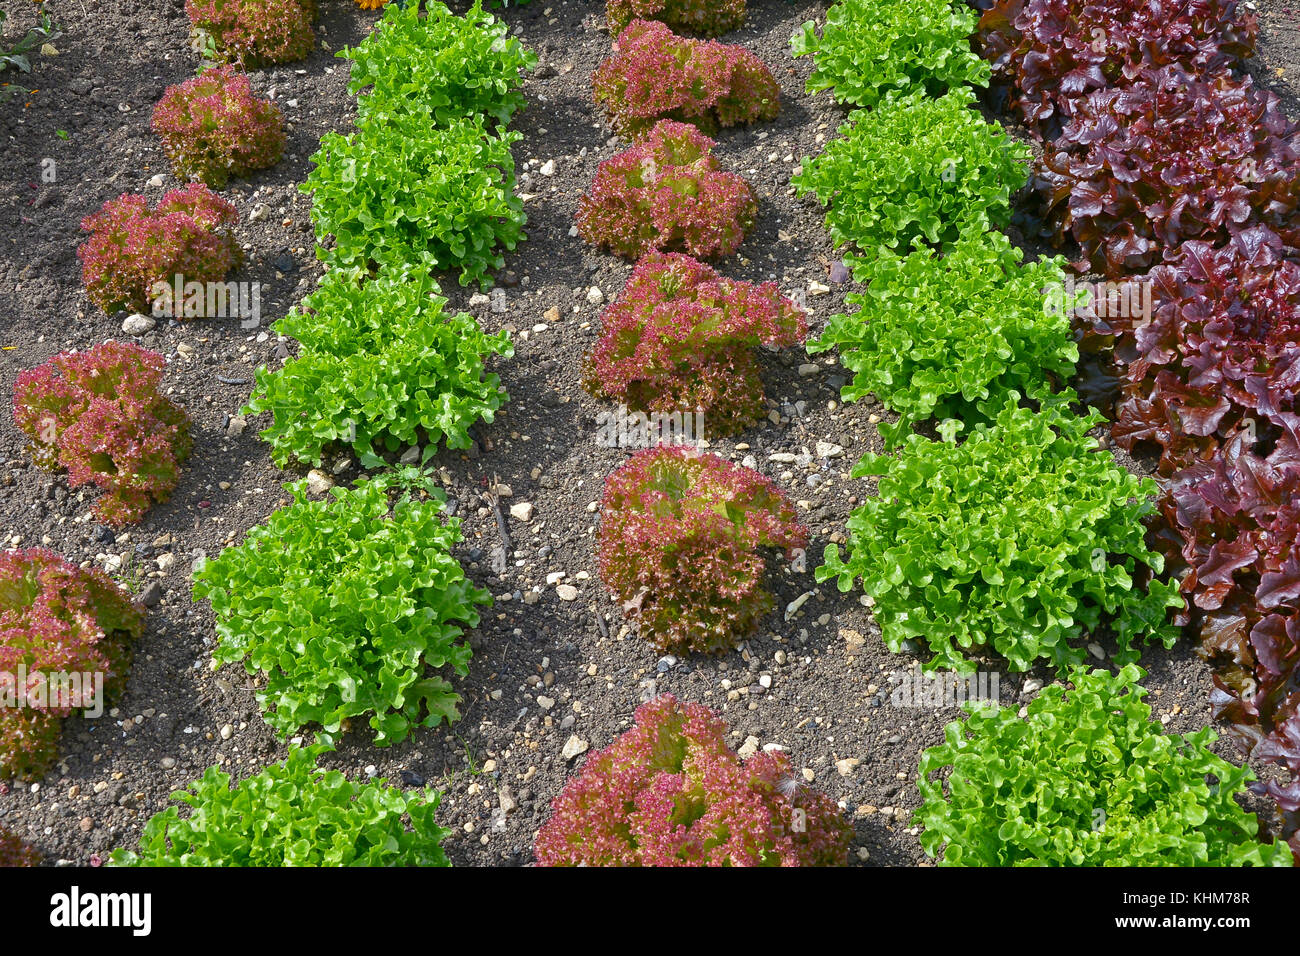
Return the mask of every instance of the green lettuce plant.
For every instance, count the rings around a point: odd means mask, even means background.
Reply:
[[[808,93],[831,89],[837,101],[861,107],[873,107],[889,94],[921,92],[937,95],[964,84],[988,86],[991,67],[972,50],[969,38],[976,30],[979,16],[964,4],[947,0],[841,0],[829,8],[820,36],[811,20],[792,36],[792,53],[796,57],[812,54],[815,65],[807,84]]]
[[[968,717],[946,726],[944,744],[925,750],[920,760],[918,786],[924,801],[912,821],[925,828],[919,842],[930,857],[943,852],[942,866],[1293,866],[1292,853],[1284,842],[1260,843],[1258,818],[1239,807],[1233,797],[1255,778],[1249,767],[1237,767],[1209,751],[1217,736],[1209,727],[1188,735],[1166,735],[1152,719],[1140,668],[1130,664],[1113,675],[1103,670],[1074,669],[1068,676],[1073,688],[1049,685],[1029,704],[1023,720],[1014,709],[967,703]],[[944,780],[934,779],[933,773],[949,768]]]
[[[842,399],[850,402],[872,394],[901,417],[896,426],[881,422],[878,430],[890,445],[896,444],[917,423],[932,418],[956,418],[969,423],[996,415],[1011,391],[1038,397],[1073,374],[1079,351],[1073,341],[1067,304],[1054,301],[1051,290],[1064,288],[1063,259],[1049,258],[1024,266],[1022,253],[1000,232],[971,234],[957,241],[948,255],[939,258],[927,250],[916,250],[905,256],[882,250],[878,257],[850,257],[856,281],[866,285],[865,291],[848,295],[846,303],[854,312],[832,316],[820,338],[807,346],[811,354],[838,347],[841,364],[855,373],[853,381],[842,389]]]
[[[358,47],[345,49],[336,55],[353,60],[349,92],[360,95],[357,110],[362,122],[371,115],[409,110],[421,113],[440,123],[476,115],[487,116],[504,125],[523,104],[523,73],[536,67],[536,56],[508,33],[507,25],[483,9],[478,0],[463,16],[454,14],[442,3],[427,3],[423,12],[417,3],[388,4],[379,23]]]
[[[853,244],[869,257],[883,249],[904,251],[924,243],[946,250],[968,230],[983,231],[1010,222],[1010,196],[1027,182],[1028,147],[1010,140],[1000,126],[986,122],[973,107],[976,94],[964,86],[935,99],[919,93],[887,99],[873,110],[856,110],[822,154],[809,160],[791,182],[801,193],[814,195],[828,208],[826,222],[835,245]]]
[[[383,467],[382,455],[423,441],[425,462],[444,444],[449,448],[466,448],[473,444],[467,430],[479,421],[490,422],[507,397],[496,374],[484,374],[484,359],[491,354],[513,355],[508,333],[484,334],[473,315],[444,312],[446,300],[424,266],[386,269],[368,283],[360,268],[327,271],[318,288],[277,325],[277,331],[302,343],[299,355],[274,372],[261,368],[245,414],[272,413],[273,423],[260,435],[272,444],[272,456],[282,466],[291,460],[321,465],[326,447],[342,444],[352,447],[365,467]]]
[[[1021,407],[1013,391],[991,424],[977,424],[959,445],[954,438],[961,425],[951,418],[940,425],[941,442],[909,434],[896,457],[866,455],[852,473],[854,477],[879,476],[878,495],[853,512],[848,522],[849,559],[842,562],[837,544],[828,545],[817,581],[833,578],[844,593],[860,578],[886,643],[896,653],[907,639],[923,640],[935,655],[924,667],[970,673],[975,666],[963,652],[992,650],[1005,657],[1012,671],[1025,671],[1042,659],[1062,667],[1085,659],[1077,639],[1105,624],[1115,631],[1121,664],[1136,658],[1133,640],[1143,637],[1172,647],[1178,632],[1167,620],[1167,609],[1184,607],[1177,583],[1150,579],[1163,569],[1163,558],[1146,547],[1142,520],[1154,511],[1155,482],[1125,472],[1087,433],[1104,420],[1099,414],[1074,415],[1066,404],[1073,394],[1045,398],[1040,412]]]
[[[114,850],[110,863],[115,866],[152,867],[203,866],[266,867],[309,866],[426,867],[450,865],[440,844],[450,832],[436,824],[435,815],[442,795],[431,788],[408,791],[389,786],[384,778],[362,784],[348,780],[340,771],[317,768],[318,755],[333,748],[320,744],[308,747],[290,747],[287,758],[231,787],[231,775],[214,765],[187,789],[173,794],[172,799],[190,806],[191,812],[182,819],[177,805],[154,815],[145,826],[137,851]]]
[[[526,220],[521,201],[513,192],[516,171],[510,147],[522,134],[510,131],[488,132],[481,117],[431,125],[427,116],[415,111],[400,111],[363,124],[347,137],[331,132],[322,137],[320,151],[312,158],[316,165],[301,189],[313,196],[312,217],[321,246],[317,253],[331,268],[362,267],[420,262],[428,253],[437,269],[458,270],[460,284],[486,283],[489,272],[505,264],[501,249],[512,250],[523,237],[522,227]]]
[[[403,739],[414,727],[455,721],[459,699],[446,679],[428,672],[449,665],[461,677],[466,673],[471,649],[460,641],[466,628],[478,625],[477,605],[490,604],[489,594],[468,581],[450,548],[460,539],[459,518],[442,519],[443,494],[411,467],[346,488],[332,488],[326,501],[309,499],[305,480],[288,486],[295,500],[249,531],[243,543],[204,563],[194,574],[194,597],[211,601],[219,639],[212,664],[243,663],[247,672],[266,680],[256,695],[268,725],[285,737],[311,724],[334,733],[352,718],[367,714],[380,747]],[[401,487],[412,489],[390,500]]]

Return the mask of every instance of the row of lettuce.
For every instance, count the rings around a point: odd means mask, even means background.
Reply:
[[[1300,696],[1295,687],[1300,648],[1300,565],[1294,550],[1300,521],[1300,449],[1296,401],[1300,346],[1300,128],[1285,116],[1275,95],[1257,86],[1245,70],[1259,31],[1253,7],[1230,0],[1137,9],[1115,1],[1090,4],[1087,18],[1061,21],[1055,3],[995,4],[980,17],[977,40],[992,68],[993,89],[1044,144],[1031,183],[1044,238],[1078,246],[1079,264],[1112,284],[1079,319],[1084,347],[1109,359],[1114,390],[1112,436],[1118,445],[1154,462],[1163,486],[1150,537],[1179,579],[1189,606],[1177,619],[1200,635],[1204,655],[1217,665],[1211,708],[1243,750],[1290,773],[1261,786],[1278,804],[1283,835],[1300,847]]]
[[[260,369],[245,414],[270,413],[271,425],[262,434],[278,464],[316,465],[342,448],[378,474],[318,498],[305,480],[291,485],[294,500],[194,574],[194,594],[211,602],[219,636],[212,666],[236,662],[261,678],[258,698],[266,722],[284,738],[315,728],[319,741],[236,785],[215,766],[180,799],[203,810],[182,818],[174,807],[149,821],[137,851],[115,851],[118,865],[448,865],[435,815],[441,796],[432,788],[404,791],[380,779],[358,784],[317,765],[336,735],[366,717],[378,747],[404,740],[416,728],[458,720],[459,696],[443,674],[466,675],[472,651],[464,638],[491,596],[468,580],[452,549],[460,539],[459,520],[446,514],[445,495],[421,468],[440,448],[467,449],[474,424],[491,421],[508,396],[484,362],[513,352],[507,334],[486,335],[472,315],[449,313],[434,274],[455,274],[461,284],[484,284],[522,238],[526,216],[516,195],[510,119],[523,103],[520,85],[536,58],[477,2],[463,17],[436,3],[392,5],[361,45],[339,52],[352,63],[349,91],[358,97],[355,131],[324,135],[307,183],[324,274],[315,290],[276,327],[299,342],[298,355],[276,370]],[[264,833],[293,831],[295,840],[267,839]],[[275,800],[289,786],[302,798]]]
[[[826,223],[865,290],[848,300],[855,313],[834,318],[809,351],[834,348],[854,375],[844,399],[873,394],[900,419],[881,433],[898,454],[864,458],[854,474],[879,477],[878,495],[852,514],[847,558],[832,544],[817,576],[849,591],[859,579],[890,647],[921,640],[934,654],[925,666],[972,670],[971,652],[996,651],[1015,671],[1050,662],[1075,689],[1039,696],[1023,721],[1008,712],[979,713],[947,729],[948,744],[922,755],[923,845],[953,864],[1152,862],[1208,863],[1292,863],[1286,842],[1257,843],[1258,822],[1230,799],[1254,780],[1245,767],[1209,786],[1202,774],[1212,732],[1149,741],[1096,736],[1094,721],[1040,722],[1066,692],[1077,708],[1150,716],[1137,685],[1137,640],[1173,644],[1178,628],[1231,573],[1214,538],[1223,522],[1193,532],[1214,555],[1204,589],[1160,540],[1159,512],[1178,492],[1123,470],[1087,434],[1105,420],[1065,387],[1080,360],[1076,338],[1097,352],[1096,335],[1119,335],[1116,357],[1130,378],[1124,400],[1150,403],[1152,382],[1177,393],[1176,368],[1201,391],[1175,411],[1158,395],[1164,435],[1204,432],[1207,419],[1260,416],[1251,436],[1270,449],[1288,444],[1259,411],[1290,400],[1267,386],[1291,366],[1278,352],[1225,350],[1254,406],[1230,416],[1229,374],[1216,375],[1217,347],[1275,321],[1284,286],[1250,278],[1249,262],[1275,274],[1289,222],[1288,128],[1270,98],[1226,72],[1201,76],[1189,51],[1218,37],[1226,66],[1254,26],[1227,4],[1145,7],[1135,22],[1131,5],[1047,0],[999,3],[983,15],[948,0],[900,3],[845,0],[795,38],[795,52],[815,57],[810,89],[827,89],[853,110],[838,137],[795,181],[828,206]],[[999,230],[1012,225],[1012,197],[1031,180],[1046,238],[1077,243],[1084,261],[1108,279],[1167,258],[1153,278],[1159,302],[1153,323],[1134,316],[1128,342],[1104,314],[1114,297],[1068,277],[1065,260],[1045,258],[1029,265]],[[1123,773],[1085,798],[1087,768],[1119,759],[1139,790],[1176,754],[1187,760],[1185,787],[1218,807],[1208,818],[1182,801],[1131,803]],[[974,90],[993,81],[991,102],[1009,103],[1040,132],[1059,111],[1070,117],[1039,159],[978,113]],[[1111,634],[1121,674],[1086,673],[1082,641]],[[1180,484],[1198,486],[1220,466],[1200,461]],[[1208,287],[1228,279],[1257,283],[1205,296]],[[1196,350],[1176,347],[1187,316]],[[1122,411],[1115,440],[1129,448],[1122,429],[1136,416]],[[1132,63],[1167,61],[1165,72],[1136,70]],[[1070,793],[1048,808],[1038,794]],[[977,32],[990,64],[971,50]],[[1208,28],[1214,16],[1229,24],[1220,34]],[[1178,268],[1202,270],[1176,281]]]
[[[314,47],[315,0],[188,0],[186,7],[196,44],[206,57],[196,77],[167,88],[152,112],[151,125],[177,179],[190,182],[151,205],[144,194],[124,193],[81,222],[86,237],[77,250],[87,297],[108,314],[131,310],[127,324],[137,335],[159,315],[184,320],[206,315],[207,296],[177,297],[185,283],[219,283],[243,261],[243,250],[232,233],[238,210],[213,190],[278,164],[286,149],[285,115],[272,101],[255,95],[243,68],[305,58]],[[98,567],[78,567],[46,548],[0,551],[0,778],[41,778],[56,760],[62,719],[81,710],[116,699],[124,688],[133,649],[144,628],[145,607]],[[167,500],[180,481],[180,468],[194,449],[189,414],[163,390],[164,356],[131,343],[108,341],[83,352],[64,353],[17,376],[12,414],[36,465],[66,474],[69,486],[99,489],[93,515],[107,527],[119,530],[140,521],[153,505]],[[37,864],[41,856],[17,837],[0,828],[0,866]],[[58,675],[87,678],[80,684]]]

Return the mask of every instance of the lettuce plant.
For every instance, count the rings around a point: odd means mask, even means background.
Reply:
[[[405,738],[414,727],[456,720],[458,697],[444,678],[425,672],[448,664],[462,677],[467,671],[471,648],[457,641],[480,620],[476,605],[491,603],[489,595],[469,582],[449,549],[460,539],[459,519],[440,520],[444,498],[411,468],[360,483],[350,489],[332,488],[328,500],[310,500],[305,481],[288,486],[295,501],[249,531],[242,545],[228,548],[194,573],[194,597],[211,601],[220,642],[213,655],[214,666],[242,661],[249,675],[262,675],[266,682],[257,695],[266,722],[285,737],[315,723],[332,733],[352,718],[368,714],[376,745],[385,746]],[[423,494],[404,493],[391,502],[390,493],[402,486],[419,487]]]
[[[246,67],[280,64],[306,59],[314,47],[315,39],[312,23],[316,15],[316,0],[185,0],[186,12],[193,26],[211,36],[218,49],[228,57]]]
[[[160,137],[177,178],[193,178],[215,188],[222,188],[230,177],[243,177],[253,171],[274,166],[282,158],[286,140],[283,115],[275,104],[253,95],[248,77],[227,65],[168,88],[154,110],[151,127]]]
[[[664,251],[680,250],[700,259],[734,254],[756,219],[757,205],[753,191],[741,176],[723,171],[712,153],[715,142],[688,124],[663,119],[642,142],[600,164],[590,191],[580,198],[575,227],[587,242],[633,260],[653,249]]]
[[[663,22],[635,20],[618,36],[615,52],[598,67],[593,82],[595,100],[606,107],[614,127],[627,136],[645,136],[661,118],[691,123],[712,134],[720,128],[774,119],[780,108],[780,88],[765,63],[743,47],[678,37]]]
[[[990,68],[971,49],[969,38],[976,28],[977,15],[963,4],[945,0],[841,0],[829,8],[820,37],[813,22],[806,22],[792,38],[793,56],[814,55],[814,67],[806,86],[809,93],[831,89],[837,101],[859,107],[875,107],[885,96],[918,92],[938,95],[965,84],[987,86]]]
[[[678,446],[659,446],[639,452],[606,480],[598,548],[601,581],[637,620],[641,636],[663,651],[722,652],[744,637],[772,607],[773,599],[762,583],[768,565],[759,549],[782,548],[789,554],[807,544],[808,531],[797,519],[793,505],[774,484],[752,469],[733,465],[718,457]]]
[[[124,688],[132,643],[143,630],[144,609],[97,568],[81,569],[46,549],[0,551],[0,702],[0,777],[41,777],[57,757],[60,721],[75,711],[100,707]],[[103,697],[97,700],[93,676],[89,683],[80,675],[99,675]],[[75,673],[79,677],[63,687],[54,675]]]
[[[425,867],[450,865],[440,844],[450,832],[438,826],[435,818],[441,795],[431,788],[403,791],[380,779],[362,784],[350,781],[338,770],[323,770],[316,765],[320,754],[333,748],[320,744],[308,747],[290,747],[287,758],[231,786],[232,776],[214,765],[187,789],[173,794],[171,798],[192,808],[184,819],[175,805],[151,817],[141,836],[138,851],[115,850],[110,861],[115,866],[175,867],[180,866],[293,867],[363,866],[368,867]]]
[[[1166,255],[1167,262],[1147,274],[1156,306],[1152,315],[1108,316],[1095,322],[1094,329],[1114,337],[1116,362],[1122,371],[1122,391],[1113,431],[1118,444],[1131,451],[1140,446],[1159,447],[1161,473],[1168,475],[1195,462],[1210,459],[1239,428],[1251,431],[1261,446],[1297,429],[1296,375],[1300,370],[1300,264],[1276,235],[1260,226],[1240,233],[1227,245],[1217,249],[1202,241],[1189,241]]]
[[[318,253],[332,268],[392,266],[421,261],[429,253],[438,269],[459,270],[459,283],[486,282],[489,272],[505,264],[501,249],[513,250],[521,239],[526,218],[520,199],[512,193],[515,167],[510,147],[522,135],[512,131],[487,132],[482,118],[458,119],[431,126],[428,117],[416,111],[401,111],[364,121],[349,137],[327,132],[313,161],[317,164],[301,189],[313,196],[312,216],[320,242],[333,236],[333,246]]]
[[[1250,769],[1229,764],[1208,749],[1217,737],[1209,727],[1187,736],[1162,734],[1139,683],[1145,672],[1131,663],[1114,675],[1102,670],[1072,669],[1069,691],[1059,684],[1048,686],[1029,704],[1023,720],[1013,709],[966,704],[970,716],[945,727],[945,744],[925,750],[920,761],[918,786],[924,801],[913,820],[925,828],[919,840],[931,857],[942,851],[944,866],[1293,866],[1292,853],[1284,843],[1261,844],[1259,819],[1238,806],[1233,797],[1254,777]],[[946,781],[932,779],[932,774],[950,767]]]
[[[1010,195],[1026,183],[1028,148],[1009,139],[999,126],[987,123],[974,108],[974,92],[964,86],[935,99],[919,93],[885,100],[874,110],[856,110],[822,154],[806,162],[801,172],[790,180],[802,194],[814,194],[828,209],[826,222],[835,245],[854,244],[870,257],[882,249],[905,251],[924,242],[947,250],[965,231],[984,231],[1010,222]]]
[[[1293,434],[1284,435],[1267,456],[1256,454],[1245,430],[1236,432],[1212,459],[1189,466],[1174,476],[1160,505],[1167,524],[1160,537],[1173,567],[1183,572],[1182,585],[1198,623],[1205,653],[1226,663],[1215,680],[1224,694],[1216,700],[1216,713],[1242,725],[1262,724],[1266,729],[1284,724],[1295,710],[1294,681],[1300,670],[1300,636],[1295,625],[1300,613],[1300,563],[1295,556],[1300,537],[1300,454]],[[1296,750],[1296,771],[1300,773],[1300,750]]]
[[[1070,236],[1082,250],[1081,266],[1112,277],[1146,268],[1187,240],[1201,240],[1220,246],[1236,233],[1257,224],[1271,227],[1294,247],[1300,234],[1293,221],[1300,202],[1300,134],[1279,108],[1277,96],[1224,73],[1203,77],[1175,65],[1142,71],[1129,85],[1101,89],[1077,101],[1073,117],[1059,139],[1048,145],[1036,167],[1033,184],[1044,205],[1044,234],[1060,246]]]
[[[652,20],[661,22],[678,32],[707,36],[717,36],[740,28],[744,24],[746,16],[746,0],[606,0],[606,16],[610,34],[617,37],[633,20]]]
[[[842,399],[853,402],[871,393],[901,417],[897,425],[882,423],[877,427],[890,445],[897,442],[917,423],[933,417],[985,421],[1000,410],[1010,392],[1038,396],[1072,376],[1079,351],[1072,338],[1068,308],[1045,308],[1044,290],[1064,287],[1063,261],[1049,258],[1030,265],[1021,265],[1023,254],[1000,232],[965,235],[940,259],[927,250],[916,250],[904,257],[883,250],[877,258],[851,258],[856,281],[866,284],[865,292],[851,293],[845,301],[856,312],[832,317],[820,338],[807,346],[811,354],[838,347],[841,364],[854,372],[853,381],[842,389]]]
[[[0,826],[0,868],[32,867],[38,865],[41,860],[41,855],[23,840]]]
[[[1098,89],[1126,85],[1146,69],[1178,64],[1192,74],[1211,74],[1235,66],[1253,55],[1257,30],[1257,15],[1246,11],[1237,0],[1096,0],[1084,4],[1073,0],[999,0],[980,18],[978,39],[984,56],[992,63],[995,85],[1008,89],[1010,105],[1030,127],[1053,139],[1073,114],[1075,101]]]
[[[126,194],[105,203],[99,211],[83,219],[80,227],[91,235],[77,249],[88,297],[108,313],[127,309],[142,312],[151,310],[155,285],[161,283],[170,287],[178,274],[187,282],[220,282],[242,259],[240,247],[228,229],[239,219],[235,207],[198,182],[165,194],[156,208],[150,210],[144,195]]]
[[[282,466],[291,459],[320,465],[325,448],[336,443],[349,444],[368,468],[385,464],[379,454],[423,442],[426,462],[444,442],[448,448],[468,448],[472,442],[467,430],[479,421],[490,422],[507,397],[497,375],[484,373],[484,360],[490,354],[513,355],[507,332],[487,336],[470,314],[444,312],[446,301],[424,266],[387,269],[370,282],[358,268],[327,271],[318,289],[276,326],[278,332],[301,342],[300,355],[275,371],[257,370],[257,383],[245,413],[272,412],[273,422],[261,435],[272,444],[272,456]]]
[[[606,749],[588,758],[579,776],[570,782],[552,805],[552,816],[538,834],[534,853],[542,866],[844,866],[852,832],[829,797],[805,786],[782,751],[758,751],[743,762],[726,744],[727,725],[720,716],[702,705],[679,703],[672,695],[662,695],[636,709],[635,725]]]
[[[685,255],[650,252],[639,261],[621,296],[602,315],[603,335],[587,359],[586,386],[595,396],[619,402],[635,412],[703,411],[711,427],[724,434],[740,430],[764,416],[763,385],[754,352],[759,345],[773,347],[798,345],[808,332],[802,312],[770,282],[759,285],[722,278],[715,270]]]
[[[1163,568],[1163,559],[1145,545],[1142,519],[1154,511],[1155,482],[1125,472],[1087,433],[1104,419],[1096,413],[1076,417],[1065,404],[1070,395],[1043,398],[1041,412],[1019,406],[1014,392],[991,424],[977,424],[959,445],[954,438],[960,423],[950,419],[941,426],[942,442],[909,434],[898,457],[865,456],[852,473],[854,477],[879,476],[878,495],[853,512],[848,522],[850,559],[842,562],[837,544],[828,545],[817,581],[835,578],[842,593],[861,578],[888,647],[898,653],[906,639],[923,639],[934,654],[925,669],[974,670],[965,651],[997,651],[1015,672],[1027,670],[1043,659],[1061,667],[1083,660],[1083,649],[1072,641],[1106,623],[1115,631],[1122,662],[1136,657],[1132,641],[1140,636],[1172,646],[1178,631],[1166,621],[1167,607],[1183,608],[1177,584],[1148,579]]]
[[[16,426],[29,437],[34,460],[44,468],[66,468],[70,487],[92,484],[106,492],[95,504],[94,513],[105,523],[117,528],[138,521],[153,503],[166,501],[179,481],[180,465],[193,449],[187,413],[160,390],[165,359],[157,353],[129,343],[109,341],[82,353],[62,353],[38,368],[19,374],[15,386],[14,415]]]
[[[1252,788],[1275,799],[1282,817],[1282,834],[1300,854],[1300,695],[1294,692],[1300,673],[1300,561],[1296,557],[1300,536],[1300,454],[1293,433],[1284,434],[1267,457],[1254,453],[1247,435],[1239,430],[1211,460],[1193,465],[1176,474],[1161,508],[1168,526],[1160,531],[1176,568],[1185,569],[1182,587],[1192,602],[1191,617],[1199,628],[1203,654],[1217,664],[1211,701],[1214,717],[1229,722],[1236,742],[1257,760],[1280,764],[1290,771],[1290,779],[1273,779]]]
[[[1252,756],[1257,759],[1285,765],[1289,770],[1289,780],[1284,775],[1251,785],[1251,791],[1271,797],[1276,803],[1280,819],[1279,836],[1288,842],[1296,859],[1300,859],[1300,712],[1300,695],[1292,693],[1285,699],[1289,713],[1284,721],[1279,721],[1273,731],[1258,741],[1254,748]],[[1289,631],[1288,639],[1291,649],[1300,646],[1300,622],[1290,617],[1284,626]],[[1247,741],[1255,740],[1256,729],[1248,728],[1243,735]]]
[[[408,110],[430,115],[436,123],[483,115],[504,125],[523,104],[522,74],[536,65],[536,57],[516,38],[509,36],[506,24],[484,10],[478,1],[462,16],[453,14],[444,4],[433,2],[422,12],[417,3],[391,4],[385,8],[383,18],[360,45],[336,54],[352,59],[350,93],[359,94],[358,113],[363,122],[372,114]]]
[[[1291,770],[1290,782],[1273,780],[1257,787],[1275,798],[1283,815],[1283,833],[1300,847],[1300,696],[1293,691],[1300,668],[1300,565],[1294,556],[1300,532],[1300,446],[1294,382],[1300,356],[1300,272],[1291,249],[1266,228],[1256,227],[1238,232],[1226,246],[1216,248],[1198,240],[1184,243],[1148,275],[1157,307],[1151,318],[1104,317],[1093,328],[1113,338],[1123,386],[1113,431],[1119,445],[1134,450],[1158,448],[1161,470],[1169,479],[1157,535],[1191,605],[1185,618],[1199,629],[1203,653],[1218,665],[1212,702],[1215,716],[1229,721],[1240,744],[1260,759],[1281,763]]]

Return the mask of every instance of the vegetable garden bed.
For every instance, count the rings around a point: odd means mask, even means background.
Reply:
[[[194,75],[188,20],[180,3],[160,12],[132,0],[105,0],[89,20],[74,2],[51,8],[64,30],[32,74],[1,74],[33,90],[0,106],[17,179],[3,185],[5,255],[0,260],[0,394],[58,353],[128,339],[167,358],[162,392],[190,413],[194,443],[173,490],[133,525],[106,528],[90,509],[99,492],[36,466],[18,429],[0,426],[0,526],[11,548],[47,547],[76,565],[100,567],[149,606],[124,688],[104,717],[65,719],[56,760],[44,775],[0,785],[0,824],[51,860],[97,865],[118,848],[137,852],[146,822],[213,765],[239,780],[283,759],[301,721],[346,729],[319,763],[360,783],[384,777],[413,796],[427,786],[442,793],[435,817],[453,865],[527,865],[554,801],[592,756],[631,728],[636,708],[662,693],[716,710],[726,722],[724,742],[743,755],[783,749],[791,788],[826,793],[852,829],[846,862],[855,865],[931,865],[911,816],[922,804],[917,763],[962,711],[909,697],[934,649],[898,621],[898,594],[883,584],[843,592],[814,573],[828,544],[847,556],[852,515],[877,488],[849,474],[861,456],[912,453],[873,392],[887,388],[878,373],[856,402],[841,395],[859,370],[838,364],[847,347],[868,348],[831,318],[857,310],[863,290],[830,237],[811,170],[847,117],[830,93],[807,93],[813,56],[791,57],[791,39],[806,21],[824,22],[829,3],[752,0],[743,26],[721,37],[765,62],[780,90],[780,112],[709,130],[719,168],[749,182],[757,212],[739,247],[701,245],[726,280],[765,284],[804,307],[809,335],[841,350],[806,354],[772,333],[764,349],[735,331],[755,356],[764,397],[725,406],[703,425],[710,453],[761,473],[786,495],[810,542],[790,560],[768,553],[770,608],[736,649],[706,656],[656,635],[659,651],[638,636],[631,609],[604,590],[599,557],[603,484],[635,451],[605,443],[612,402],[593,399],[585,356],[599,346],[602,312],[623,292],[634,264],[587,243],[574,224],[602,164],[627,149],[591,92],[612,44],[601,2],[541,0],[495,12],[536,59],[513,117],[437,105],[438,127],[376,123],[373,136],[406,138],[421,170],[382,167],[382,146],[332,146],[344,163],[310,162],[326,134],[349,135],[358,119],[346,61],[331,54],[362,43],[380,15],[343,0],[321,0],[314,49],[305,60],[251,70],[252,91],[280,106],[288,123],[283,162],[232,180],[219,194],[234,205],[243,262],[226,278],[260,285],[261,324],[241,327],[241,317],[165,320],[133,336],[87,297],[77,254],[81,220],[124,192],[143,193],[151,205],[180,185],[148,120],[165,89]],[[211,667],[219,633],[266,634],[292,648],[300,619],[271,634],[283,582],[329,590],[358,607],[417,586],[362,594],[368,560],[464,566],[436,586],[457,589],[424,637],[441,678],[420,681],[425,709],[329,706],[335,686],[311,696],[309,674],[276,683],[245,673],[242,645]],[[380,342],[365,373],[379,375],[385,356],[407,364],[455,350],[469,372],[420,367],[466,404],[464,416],[427,414],[417,435],[386,427],[381,399],[362,422],[327,413],[296,430],[272,423],[274,409],[341,400],[367,384],[298,303],[319,287],[314,313],[339,315]],[[463,144],[507,121],[518,140],[501,140],[484,166],[501,171],[512,153],[523,234],[502,265],[440,243],[465,221],[440,218],[448,199],[422,205],[399,192],[427,182]],[[1164,732],[1192,734],[1211,724],[1212,673],[1188,628],[1176,643],[1136,640],[1153,719]],[[393,518],[422,548],[393,547],[378,516],[364,530],[321,516],[335,490],[361,483],[341,507],[380,500],[362,475],[393,464],[411,508]],[[1297,115],[1288,75],[1299,68],[1300,22],[1279,3],[1263,2],[1253,75]],[[978,669],[999,674],[1001,702],[1019,711],[1058,675],[1046,661],[1070,642],[1055,636],[1041,648],[999,644],[1007,658],[1033,666],[1012,674],[1002,656],[979,657]],[[894,405],[922,424],[936,411],[988,425],[1001,409],[898,390]],[[885,218],[862,214],[850,226],[870,234],[872,275],[909,275],[909,289],[946,286],[915,263],[894,267],[875,239]],[[907,533],[874,546],[854,577],[887,576],[901,544],[944,537],[897,519]],[[1025,391],[1061,361],[1044,330],[1025,321],[1024,338],[1037,338],[1036,368],[1002,383]],[[444,492],[460,532],[432,534],[434,507],[411,470],[420,464]],[[364,197],[371,214],[409,217],[378,245],[346,223]],[[1100,633],[1071,643],[1081,661],[1116,660],[1130,642]],[[290,557],[264,569],[246,543],[260,524]],[[1133,528],[1095,523],[1108,552],[1140,550]],[[1054,251],[1024,234],[1025,193],[1007,233],[1033,259]],[[1102,425],[1092,430],[1126,470],[1147,477],[1153,465],[1114,448]],[[316,212],[335,258],[318,262],[307,181],[316,187]],[[442,315],[472,315],[448,335],[410,343]],[[981,466],[955,457],[917,467],[973,477]],[[1247,793],[1241,801],[1278,829],[1274,801]],[[268,375],[299,357],[302,378],[267,387]],[[1024,148],[1036,150],[1023,126],[985,108]],[[280,335],[271,323],[298,307],[302,334]],[[293,563],[315,554],[329,574],[295,577]],[[421,277],[431,264],[446,301],[440,311]],[[259,691],[278,701],[274,730],[262,717]],[[894,484],[935,492],[900,465]],[[961,374],[997,361],[992,347],[970,359]],[[1210,749],[1237,764],[1241,755],[1223,738]],[[870,206],[873,171],[854,160]],[[1076,481],[1096,488],[1110,479],[1093,469]],[[989,262],[972,252],[970,274],[989,275]],[[943,342],[916,361],[944,364]],[[1252,766],[1266,780],[1279,771],[1260,758]],[[919,158],[890,157],[889,176]],[[547,862],[565,858],[551,833]],[[783,524],[780,546],[803,543]],[[1145,590],[1145,564],[1127,568]],[[357,290],[371,272],[372,300]],[[953,599],[979,603],[979,588]],[[255,414],[241,411],[256,387]]]

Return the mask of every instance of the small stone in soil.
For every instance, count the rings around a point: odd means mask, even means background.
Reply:
[[[162,595],[162,590],[160,584],[156,581],[150,583],[140,597],[140,603],[147,607],[154,607],[161,601]]]
[[[156,326],[156,321],[151,317],[137,313],[127,316],[122,325],[122,331],[128,335],[137,336],[143,335],[153,330]]]

